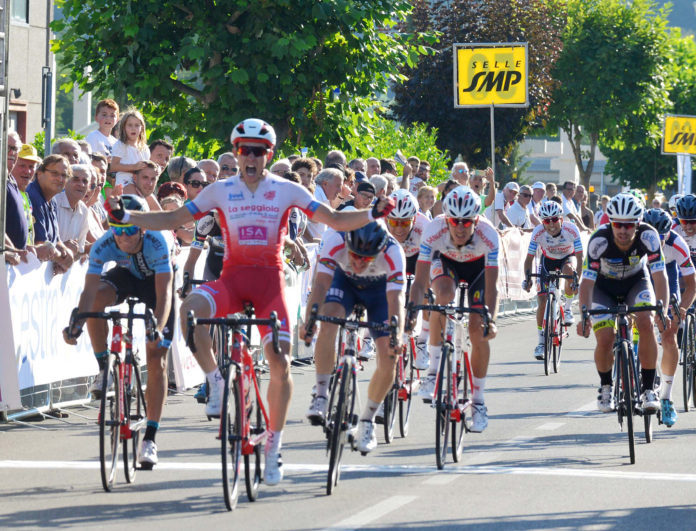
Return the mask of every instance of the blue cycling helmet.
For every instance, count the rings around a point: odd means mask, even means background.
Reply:
[[[345,241],[348,249],[354,253],[361,256],[372,257],[377,255],[384,247],[388,239],[388,234],[386,230],[380,223],[373,221],[358,229],[345,233]]]
[[[657,208],[648,209],[644,214],[643,221],[649,224],[657,230],[659,234],[666,234],[670,231],[672,224],[672,220],[669,214],[664,210]]]
[[[696,195],[692,194],[689,194],[684,196],[678,200],[676,205],[677,213],[678,218],[683,219],[696,219]]]

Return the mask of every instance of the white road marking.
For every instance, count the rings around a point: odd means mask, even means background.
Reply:
[[[445,485],[450,483],[457,479],[457,475],[447,474],[439,474],[430,477],[423,482],[424,485]]]
[[[552,431],[557,429],[565,425],[565,423],[561,422],[551,422],[539,426],[536,428],[537,430]]]
[[[578,477],[689,482],[696,482],[696,474],[648,472],[639,472],[553,467],[518,467],[471,465],[462,466],[450,465],[439,471],[434,466],[406,465],[386,465],[378,466],[371,465],[341,465],[341,473],[358,473],[366,475],[395,474],[402,475],[406,474],[419,475],[429,474],[478,475],[482,474],[559,476]],[[57,469],[96,470],[100,467],[98,461],[46,461],[0,460],[0,469]],[[191,462],[187,463],[163,462],[156,466],[156,470],[166,471],[195,470],[205,470],[218,471],[221,465],[216,462]],[[285,472],[325,472],[328,465],[306,464],[283,464]]]
[[[590,413],[597,411],[596,401],[592,401],[571,412],[568,413],[564,416],[570,416],[574,417],[587,415]]]
[[[357,529],[377,520],[382,517],[415,500],[417,496],[393,496],[382,501],[365,510],[355,514],[350,517],[331,526],[326,529],[347,531]]]

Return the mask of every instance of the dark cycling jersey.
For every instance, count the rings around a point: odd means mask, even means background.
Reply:
[[[167,232],[146,231],[143,235],[143,244],[141,250],[133,255],[123,251],[117,246],[113,232],[109,230],[93,244],[89,257],[89,265],[87,274],[101,274],[104,266],[107,262],[116,262],[117,266],[125,268],[140,280],[151,277],[158,273],[164,273],[173,272],[172,259],[171,259],[174,247],[172,239]]]
[[[207,268],[215,278],[219,278],[222,269],[225,246],[222,231],[216,219],[213,211],[206,214],[196,222],[194,237],[191,247],[203,250],[206,239],[210,245],[206,260],[206,264]]]

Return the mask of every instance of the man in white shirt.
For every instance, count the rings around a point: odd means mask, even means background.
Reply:
[[[316,200],[322,203],[330,206],[332,201],[336,199],[343,185],[344,176],[342,172],[335,168],[326,168],[319,173],[315,179],[316,188],[314,195]],[[312,238],[320,238],[326,229],[326,224],[309,221],[307,228]]]
[[[536,226],[542,222],[539,216],[539,211],[541,204],[545,199],[545,184],[539,180],[531,186],[532,194],[531,201],[527,204],[527,209],[530,216],[530,220],[533,226]]]
[[[588,230],[582,222],[579,212],[573,200],[576,187],[575,183],[571,181],[566,181],[563,186],[562,197],[562,201],[563,215],[565,219],[573,223],[581,230]]]
[[[517,199],[509,208],[506,214],[512,225],[523,230],[532,230],[532,225],[527,208],[532,198],[532,192],[530,187],[524,184],[520,189]]]
[[[519,185],[514,182],[508,182],[502,190],[497,193],[495,197],[493,208],[487,208],[484,214],[497,229],[515,226],[507,217],[507,212],[515,200],[519,192]]]
[[[64,190],[54,197],[57,204],[57,215],[59,231],[61,241],[76,254],[84,252],[85,240],[89,229],[88,208],[83,201],[88,191],[93,169],[87,165],[77,164],[72,166],[72,176],[67,182]]]

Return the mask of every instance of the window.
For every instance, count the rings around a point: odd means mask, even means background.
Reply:
[[[12,0],[12,13],[11,11],[12,20],[17,22],[28,23],[29,21],[29,0]]]

